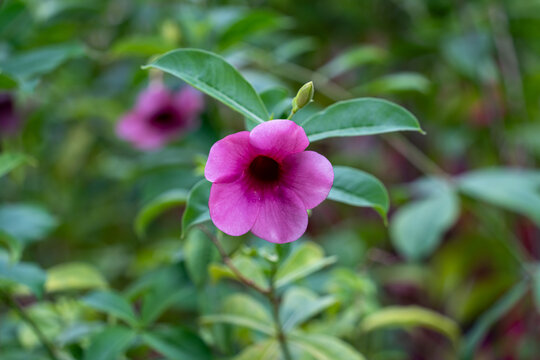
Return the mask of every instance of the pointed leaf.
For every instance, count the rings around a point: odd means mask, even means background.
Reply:
[[[97,291],[85,296],[82,300],[85,304],[99,311],[103,311],[110,315],[114,316],[123,320],[132,325],[136,324],[137,320],[134,312],[131,306],[122,296],[110,291]]]
[[[210,217],[208,205],[210,193],[211,183],[204,179],[193,186],[188,195],[186,203],[186,207],[182,219],[182,238],[186,235],[188,230],[193,226],[210,220]]]

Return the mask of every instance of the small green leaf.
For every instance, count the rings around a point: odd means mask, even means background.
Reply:
[[[23,285],[30,289],[37,297],[41,297],[43,293],[45,283],[47,275],[37,264],[22,262],[13,264],[6,258],[0,255],[0,283],[5,280],[10,284]]]
[[[293,287],[287,290],[284,295],[280,313],[280,318],[284,331],[288,331],[301,324],[307,320],[323,311],[335,303],[337,301],[331,296],[319,297],[316,293],[306,288]]]
[[[335,262],[337,258],[333,257],[324,257],[323,249],[317,244],[310,242],[306,242],[299,246],[284,262],[279,268],[276,274],[276,280],[275,284],[278,289],[290,283],[305,277]]]
[[[218,55],[206,51],[195,49],[180,49],[167,53],[143,68],[156,68],[178,77],[198,89],[242,114],[256,123],[262,123],[270,118],[262,101],[252,86],[242,76],[237,70]]]
[[[369,207],[373,208],[382,216],[385,221],[389,207],[389,200],[387,191],[383,184],[375,177],[367,173],[357,169],[341,166],[334,166],[334,183],[328,197],[329,199],[355,206],[364,207]]]
[[[357,360],[365,360],[365,358],[351,346],[338,338],[331,336],[319,334],[290,334],[289,339],[290,343],[298,347],[315,359],[320,360],[334,360],[338,359]]]
[[[308,118],[301,124],[311,142],[327,138],[369,135],[379,134],[398,131],[414,131],[423,132],[419,125],[418,121],[413,114],[401,106],[385,100],[373,98],[362,98],[338,102],[330,106],[324,110]]]
[[[470,172],[460,177],[458,181],[459,190],[464,193],[475,198],[527,216],[540,225],[540,171],[532,170],[505,168],[493,168]]]
[[[239,255],[232,258],[232,261],[234,265],[243,275],[251,280],[256,284],[263,288],[268,288],[268,282],[263,270],[259,264],[251,258],[243,255]],[[230,270],[230,268],[223,264],[210,264],[209,272],[213,281],[216,282],[223,278],[228,278],[238,280],[236,275]]]
[[[167,52],[172,50],[176,47],[162,37],[154,36],[147,36],[135,35],[133,36],[125,37],[115,42],[111,50],[111,54],[116,57],[127,57],[131,56],[148,57]]]
[[[424,327],[438,332],[450,339],[453,344],[457,345],[460,338],[460,329],[457,323],[453,320],[445,316],[431,310],[415,306],[394,306],[384,308],[373,313],[364,318],[360,326],[363,332],[367,332],[383,328],[394,327],[402,328],[415,327]]]
[[[211,183],[204,179],[193,186],[188,195],[186,203],[186,207],[182,219],[182,237],[186,236],[188,230],[193,226],[210,220],[210,217],[208,205],[210,193]]]
[[[172,189],[158,196],[143,207],[138,214],[135,221],[135,230],[138,236],[140,237],[144,236],[148,225],[157,217],[164,212],[172,208],[179,206],[184,205],[187,199],[187,191],[180,189]]]
[[[117,360],[129,347],[132,342],[135,338],[136,334],[133,330],[119,326],[115,326],[113,327],[109,327],[93,337],[87,350],[85,351],[84,360]]]
[[[470,331],[465,335],[460,352],[460,359],[467,360],[472,360],[475,356],[475,351],[477,347],[484,338],[491,327],[515,305],[528,291],[528,284],[524,281],[522,281],[509,290],[489,309],[479,317]]]
[[[121,296],[111,291],[96,291],[86,296],[82,299],[83,303],[99,311],[101,311],[121,319],[133,326],[138,322],[130,304]]]
[[[412,202],[400,208],[395,214],[391,220],[390,229],[391,240],[398,251],[408,259],[416,261],[428,256],[437,248],[445,232],[454,224],[458,217],[459,213],[459,199],[453,188],[452,188],[443,180],[438,180],[434,179],[430,186],[434,187],[424,198]]]
[[[364,94],[367,93],[371,95],[382,94],[389,94],[411,92],[427,93],[429,91],[431,84],[428,78],[421,74],[410,72],[403,72],[401,73],[389,74],[357,87],[352,90],[353,93],[360,93]]]
[[[212,324],[223,323],[247,328],[258,331],[271,336],[273,335],[274,331],[273,327],[269,325],[265,325],[248,317],[235,315],[223,314],[217,315],[208,315],[200,317],[203,324]]]
[[[47,270],[47,281],[45,286],[47,292],[67,291],[76,290],[101,289],[107,287],[107,282],[98,270],[91,265],[77,262],[73,262],[71,263],[66,263],[55,266]]]
[[[209,360],[213,359],[210,349],[206,345],[201,338],[191,331],[180,327],[174,328],[162,328],[154,329],[150,332],[143,333],[141,339],[150,347],[168,359],[197,360]]]
[[[40,240],[46,237],[58,224],[57,219],[43,208],[39,206],[28,204],[7,204],[0,206],[0,230],[13,237],[19,240],[24,244]]]

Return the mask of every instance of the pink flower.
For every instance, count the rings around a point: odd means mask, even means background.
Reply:
[[[172,92],[160,83],[153,83],[139,95],[137,102],[134,108],[121,119],[117,126],[116,131],[118,136],[130,142],[136,147],[142,150],[149,150],[162,147],[168,142],[180,136],[186,131],[193,127],[203,107],[202,94],[193,88],[186,86],[176,93]]]
[[[212,183],[209,202],[210,215],[213,222],[221,231],[233,236],[239,236],[251,230],[255,235],[265,240],[276,243],[287,243],[298,239],[306,230],[308,221],[307,210],[315,207],[326,198],[332,186],[334,175],[332,165],[324,156],[312,151],[304,151],[310,143],[303,128],[288,120],[273,120],[258,125],[251,132],[243,131],[227,136],[213,145],[210,151],[204,177]]]
[[[0,138],[8,136],[13,135],[20,129],[21,125],[21,120],[16,111],[13,96],[9,93],[0,93]]]

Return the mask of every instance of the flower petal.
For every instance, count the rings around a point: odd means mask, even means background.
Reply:
[[[169,106],[172,102],[172,94],[170,90],[161,83],[151,83],[148,87],[139,94],[135,108],[136,112],[143,116],[151,116],[155,112],[162,108]]]
[[[334,175],[333,169],[331,164],[324,156],[312,151],[303,152],[289,155],[283,160],[282,166],[283,172],[282,185],[295,192],[303,201],[307,209],[312,209],[326,199],[333,185]]]
[[[208,181],[213,182],[219,182],[223,183],[233,181],[239,177],[248,166],[253,157],[253,150],[249,142],[249,131],[243,131],[229,135],[215,143],[210,150],[208,160],[205,169],[205,176]]]
[[[260,150],[266,155],[270,156],[278,160],[283,158],[289,154],[300,152],[304,150],[309,145],[309,141],[303,128],[292,121],[288,120],[271,120],[258,125],[250,132],[250,143],[256,148]]]
[[[284,187],[278,187],[273,189],[265,189],[262,200],[258,216],[251,230],[257,236],[265,240],[275,243],[285,243],[294,241],[301,237],[307,228],[308,218],[307,212],[303,202],[294,192]]]
[[[174,94],[174,102],[175,106],[184,119],[186,123],[191,123],[197,116],[202,110],[204,106],[203,100],[203,96],[201,92],[189,86],[184,86],[181,90]]]
[[[234,236],[238,236],[246,233],[251,229],[258,215],[260,206],[259,196],[249,185],[246,178],[242,177],[231,183],[216,183],[212,184],[209,201],[210,216],[216,227],[227,234]]]

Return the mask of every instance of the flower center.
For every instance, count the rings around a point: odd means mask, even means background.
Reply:
[[[163,109],[153,115],[150,121],[154,125],[162,129],[169,129],[177,127],[179,123],[178,115],[171,109]]]
[[[251,175],[259,181],[268,182],[276,181],[279,177],[280,171],[280,167],[278,162],[271,158],[266,156],[257,156],[251,163],[249,167],[249,171]]]

